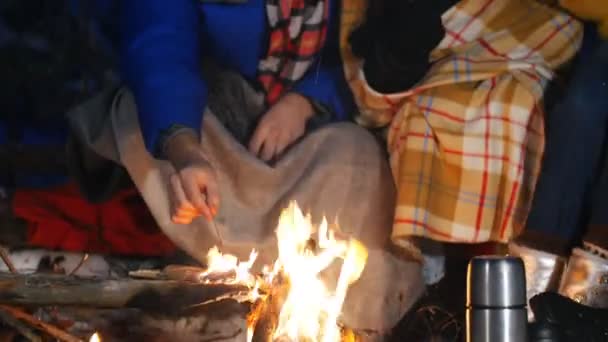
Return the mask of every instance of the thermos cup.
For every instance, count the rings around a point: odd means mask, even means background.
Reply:
[[[467,277],[466,342],[527,342],[527,324],[525,271],[522,260],[516,257],[488,256],[474,257],[469,263]]]

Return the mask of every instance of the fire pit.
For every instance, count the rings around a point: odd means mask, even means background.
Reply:
[[[219,284],[234,284],[245,285],[250,288],[249,297],[243,300],[253,303],[251,311],[247,316],[247,341],[315,341],[333,342],[352,338],[352,333],[338,325],[338,320],[349,285],[357,280],[364,268],[367,257],[367,251],[361,243],[353,239],[338,239],[339,231],[330,229],[325,218],[315,231],[310,216],[305,216],[294,201],[281,214],[276,232],[278,244],[279,256],[274,265],[265,265],[257,276],[250,272],[257,256],[256,250],[252,251],[249,260],[240,263],[235,256],[221,254],[217,248],[210,249],[208,256],[208,269],[199,276],[201,282]],[[329,290],[319,275],[338,259],[343,260],[339,277],[335,289]]]
[[[354,332],[339,324],[339,318],[349,286],[358,280],[366,264],[368,253],[362,243],[341,233],[337,227],[330,227],[326,220],[314,227],[310,216],[305,215],[293,201],[280,215],[276,231],[278,246],[278,257],[274,264],[255,267],[259,272],[253,271],[258,254],[254,249],[247,260],[241,260],[215,247],[208,251],[206,268],[173,265],[160,270],[141,270],[130,273],[131,279],[112,280],[80,279],[51,275],[5,275],[0,277],[0,285],[6,290],[0,296],[2,302],[26,307],[37,306],[32,316],[18,308],[11,312],[19,322],[30,323],[35,329],[64,341],[134,341],[144,339],[148,341],[211,341],[215,340],[256,341],[292,341],[331,342],[356,340]],[[340,270],[336,285],[331,288],[322,280],[323,274],[332,265],[340,266]],[[48,330],[53,328],[69,330],[68,337],[62,337]],[[0,307],[0,312],[10,313],[13,306]],[[52,324],[41,327],[34,324],[35,320]],[[171,303],[160,308],[158,303]],[[27,316],[18,317],[17,311]]]
[[[296,204],[292,203],[281,215],[276,233],[279,247],[279,257],[272,269],[266,269],[255,285],[254,290],[262,289],[267,295],[253,294],[258,298],[248,319],[248,340],[264,341],[283,340],[296,340],[336,342],[349,335],[337,324],[349,285],[356,281],[362,273],[367,257],[367,249],[355,239],[337,239],[335,230],[329,230],[327,221],[323,220],[317,231],[317,239],[313,241],[313,226],[309,217],[304,216]],[[342,259],[343,263],[336,287],[332,290],[328,289],[319,275],[337,259]]]

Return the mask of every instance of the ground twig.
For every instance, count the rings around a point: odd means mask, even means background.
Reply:
[[[14,265],[11,260],[9,255],[7,254],[5,249],[1,247],[0,248],[0,257],[2,260],[6,265],[10,272],[15,274],[18,273]]]
[[[13,328],[17,331],[30,342],[42,342],[41,338],[35,331],[35,330],[12,315],[5,311],[0,310],[0,318],[4,323]]]
[[[83,342],[83,340],[72,335],[56,327],[44,322],[25,312],[19,309],[6,305],[0,305],[0,310],[10,315],[16,319],[22,321],[43,332],[63,342]]]
[[[89,258],[89,254],[87,253],[85,253],[78,264],[77,265],[69,274],[70,276],[75,274],[85,263],[88,259]]]

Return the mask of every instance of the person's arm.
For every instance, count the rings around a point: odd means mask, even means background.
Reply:
[[[305,132],[307,125],[311,128],[336,120],[343,120],[347,118],[354,106],[350,90],[344,78],[339,51],[339,1],[331,0],[327,39],[322,51],[309,68],[303,78],[298,81],[289,92],[285,95],[265,113],[259,123],[249,144],[250,152],[268,161],[282,154],[284,150],[300,138]]]
[[[318,72],[312,68],[306,76],[298,82],[292,90],[285,95],[264,114],[259,123],[249,144],[249,151],[264,160],[269,161],[282,154],[284,150],[302,136],[305,132],[307,127],[313,129],[333,121],[345,120],[353,107],[347,84],[339,73],[341,69],[337,67],[336,70],[320,67]]]
[[[121,54],[123,75],[127,84],[134,94],[138,109],[139,121],[146,146],[149,152],[155,155],[159,154],[163,138],[172,133],[190,130],[189,134],[198,136],[201,126],[203,110],[206,103],[207,87],[201,76],[200,69],[201,52],[199,42],[200,22],[201,18],[197,0],[148,0],[144,1],[134,0],[121,0],[122,5],[121,22]]]
[[[219,203],[215,173],[201,151],[198,137],[201,127],[203,110],[206,103],[207,88],[201,76],[200,67],[201,53],[199,43],[201,18],[196,0],[122,0],[122,18],[121,55],[125,81],[134,94],[138,109],[139,122],[148,151],[157,156],[161,154],[171,162],[176,171],[170,178],[171,212],[173,222],[186,225],[201,214],[209,220],[216,214]]]

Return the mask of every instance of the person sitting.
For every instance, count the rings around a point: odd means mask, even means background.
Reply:
[[[247,258],[252,249],[259,251],[257,265],[270,264],[277,258],[274,232],[280,211],[293,199],[319,223],[322,216],[338,220],[343,235],[358,239],[368,248],[367,264],[360,278],[349,291],[341,319],[350,328],[387,334],[424,291],[419,260],[408,254],[394,255],[388,248],[395,193],[385,154],[370,133],[352,123],[344,123],[356,109],[344,76],[339,47],[339,33],[343,3],[339,1],[228,0],[124,1],[97,0],[88,8],[78,7],[85,2],[72,1],[74,12],[91,16],[96,23],[86,37],[94,37],[98,47],[110,50],[116,57],[120,78],[68,112],[68,167],[87,198],[101,202],[112,194],[113,178],[124,172],[143,199],[158,226],[177,246],[203,264],[210,247],[220,245],[223,252]],[[337,276],[334,268],[323,273],[328,283],[336,282]]]
[[[342,50],[347,77],[359,109],[356,122],[366,127],[381,129],[384,136],[397,189],[397,201],[393,224],[392,241],[406,250],[415,250],[422,239],[453,243],[508,242],[524,228],[544,148],[543,110],[542,105],[545,86],[557,69],[575,56],[582,39],[582,25],[569,14],[536,1],[522,0],[466,0],[458,1],[403,1],[369,2],[378,11],[366,15],[360,2],[351,1],[345,31],[352,39],[344,42]],[[423,41],[421,31],[429,34],[431,41]]]
[[[604,309],[608,308],[608,254],[608,197],[608,167],[605,148],[608,141],[608,36],[599,34],[593,22],[587,22],[584,44],[571,71],[572,75],[564,93],[549,110],[547,116],[547,146],[539,179],[526,225],[526,230],[509,245],[510,252],[521,257],[526,265],[527,289],[529,299],[542,292],[557,292],[584,305]],[[593,10],[592,2],[561,1],[563,5],[576,15],[586,13],[577,11],[583,5],[588,12]],[[604,6],[596,2],[597,7]]]

